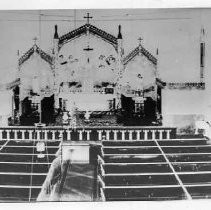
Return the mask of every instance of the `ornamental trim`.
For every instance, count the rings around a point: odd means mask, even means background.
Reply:
[[[123,60],[123,64],[125,65],[129,62],[140,53],[143,55],[151,62],[155,65],[157,65],[157,59],[147,50],[142,46],[140,48],[139,46],[137,47],[133,50],[126,56],[125,56]]]
[[[62,45],[82,35],[87,33],[87,31],[92,34],[100,37],[104,40],[108,42],[114,46],[116,49],[117,45],[117,38],[114,36],[90,24],[86,24],[74,30],[69,32],[69,33],[62,35],[59,39],[59,47],[61,48]]]
[[[199,90],[204,90],[205,88],[205,83],[199,82],[188,82],[180,83],[176,83],[170,82],[172,83],[166,83],[166,88],[172,90],[178,89],[179,90],[190,90],[194,89]]]
[[[19,58],[18,62],[19,66],[20,66],[32,56],[30,55],[32,55],[36,52],[39,56],[40,54],[40,57],[51,65],[53,64],[53,57],[48,54],[45,52],[35,44],[35,45],[28,50],[24,55]]]

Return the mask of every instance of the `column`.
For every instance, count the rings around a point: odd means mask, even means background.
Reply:
[[[91,130],[87,130],[85,131],[87,135],[87,139],[89,142],[90,138],[90,134]]]
[[[125,140],[125,130],[121,130],[122,138],[122,140]]]
[[[78,130],[79,134],[79,139],[80,141],[83,140],[83,130]]]
[[[129,132],[129,140],[132,140],[132,135],[133,131],[131,130],[127,131]]]
[[[144,140],[147,140],[148,138],[148,134],[149,130],[143,130],[144,134]]]
[[[97,130],[98,134],[98,138],[101,142],[102,138],[102,134],[103,130]]]
[[[2,130],[0,130],[0,140],[2,140]]]
[[[114,140],[117,140],[117,134],[118,130],[113,130],[114,134]]]
[[[170,134],[171,130],[166,130],[167,134],[166,138],[169,139],[170,139]]]
[[[154,141],[155,137],[155,130],[151,130],[152,134],[152,138]]]
[[[110,130],[106,130],[106,140],[110,140]]]

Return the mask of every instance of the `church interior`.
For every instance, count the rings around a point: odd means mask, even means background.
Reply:
[[[141,10],[123,10],[118,13],[126,19],[117,22],[108,20],[107,27],[98,20],[100,11],[92,10],[88,11],[68,11],[74,14],[74,26],[63,25],[51,20],[50,46],[47,51],[43,46],[44,34],[41,30],[45,15],[49,18],[54,12],[47,14],[47,10],[38,14],[39,36],[33,38],[33,42],[25,51],[17,53],[14,80],[0,84],[0,95],[7,105],[0,104],[0,202],[70,201],[157,201],[207,199],[211,199],[211,134],[210,129],[211,110],[209,73],[207,66],[209,59],[205,59],[209,49],[207,31],[211,30],[196,14],[197,11],[191,10],[183,11],[189,18],[180,18],[190,23],[179,24],[181,10],[171,11],[179,14],[172,18],[172,13],[168,19],[164,11],[151,10],[162,14],[155,19],[163,24],[145,25],[140,23],[143,19],[135,19],[135,26],[127,22],[132,15],[147,15]],[[154,52],[146,40],[151,37],[165,42],[164,48],[153,45]],[[143,35],[139,32],[147,29],[160,31]],[[177,27],[177,34],[169,35],[171,29]],[[162,28],[167,18],[170,23],[167,27]],[[189,62],[189,56],[193,57],[194,63]],[[179,22],[171,24],[174,18]],[[83,19],[77,20],[76,14]],[[92,13],[97,14],[96,19]],[[107,14],[105,9],[102,14]],[[171,55],[172,50],[175,54]],[[178,43],[173,38],[177,39]]]

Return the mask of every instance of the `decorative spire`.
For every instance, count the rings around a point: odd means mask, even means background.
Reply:
[[[121,29],[121,25],[119,25],[118,28],[118,37],[116,38],[121,39],[122,39]]]
[[[58,28],[56,24],[55,26],[54,39],[58,39],[59,38],[58,33],[57,29],[58,31]]]
[[[157,58],[156,69],[155,74],[156,78],[159,78],[159,49],[157,46],[156,51],[156,60]]]
[[[200,40],[200,82],[204,82],[204,77],[205,61],[205,32],[204,27],[201,27]]]
[[[205,31],[204,27],[201,27],[200,38],[200,42],[204,42],[205,36]]]
[[[201,29],[202,36],[203,35],[205,35],[205,30],[203,26]]]

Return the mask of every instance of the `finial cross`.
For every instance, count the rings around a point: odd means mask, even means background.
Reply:
[[[84,18],[87,19],[87,24],[89,24],[89,19],[92,19],[93,17],[92,18],[88,12],[86,17],[85,15]]]
[[[141,37],[138,38],[139,42],[140,42],[144,39]]]
[[[35,37],[33,39],[35,45],[36,43],[38,39],[39,38]]]

